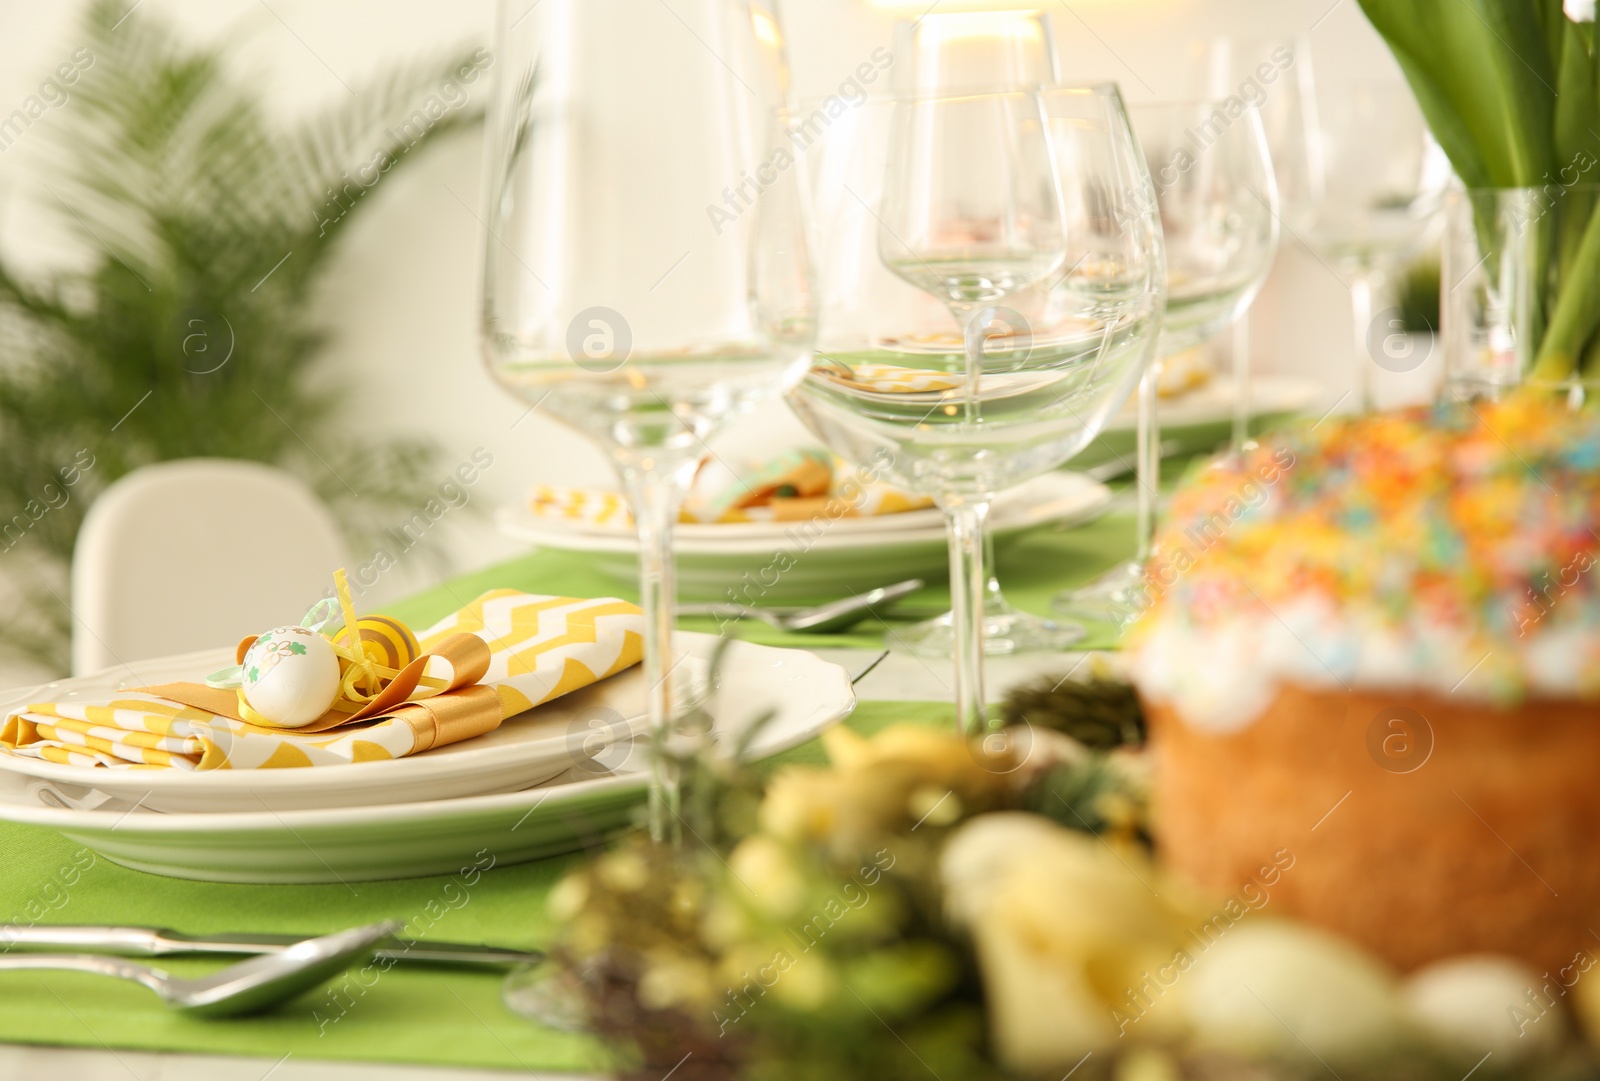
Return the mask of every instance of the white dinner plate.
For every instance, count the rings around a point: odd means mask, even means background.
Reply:
[[[368,805],[453,798],[519,790],[547,781],[592,754],[597,727],[614,740],[625,740],[644,730],[648,720],[642,669],[636,667],[508,720],[497,729],[476,738],[398,759],[306,768],[203,771],[127,769],[61,764],[0,752],[0,769],[56,783],[85,787],[162,812],[251,812]],[[31,702],[59,702],[174,681],[203,682],[205,675],[233,664],[234,651],[222,649],[120,665],[93,675],[62,680],[38,688],[0,693],[0,716]],[[704,650],[685,658],[680,684],[686,701],[704,682]]]
[[[941,581],[948,571],[948,548],[942,514],[934,510],[802,523],[742,523],[677,527],[674,539],[680,595],[687,601],[737,600],[760,605],[798,598],[837,597],[915,577]],[[999,540],[1045,524],[1068,525],[1089,520],[1104,511],[1113,496],[1108,488],[1079,474],[1054,472],[1042,475],[998,496],[990,518]],[[525,507],[503,507],[497,514],[498,526],[509,536],[543,547],[585,552],[596,568],[617,581],[632,584],[637,582],[637,540],[631,530],[578,527],[538,516]]]
[[[0,774],[0,820],[51,828],[118,864],[179,878],[244,883],[347,882],[452,873],[467,868],[525,862],[594,844],[628,822],[647,791],[643,740],[600,747],[596,755],[542,787],[494,795],[359,807],[220,813],[160,813],[126,799],[104,799],[83,788],[10,773]],[[752,739],[752,755],[761,759],[806,742],[853,710],[856,700],[845,670],[804,651],[779,649],[734,641],[724,658],[719,692],[707,702],[715,739],[725,745],[770,707],[777,713]],[[675,638],[685,653],[705,658],[718,641],[712,636],[680,632]]]

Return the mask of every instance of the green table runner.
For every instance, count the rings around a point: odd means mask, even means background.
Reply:
[[[169,1013],[150,992],[134,985],[69,973],[0,973],[0,1041],[71,1046],[560,1071],[596,1071],[604,1061],[588,1039],[541,1028],[510,1013],[500,1004],[498,975],[395,967],[364,989],[354,980],[312,993],[270,1016],[242,1021],[198,1021]],[[491,869],[470,886],[446,877],[342,885],[258,886],[188,882],[120,868],[48,830],[0,823],[0,919],[10,923],[115,923],[169,926],[192,932],[239,930],[320,933],[382,919],[401,919],[425,937],[536,946],[548,933],[543,897],[577,856]],[[1001,580],[1017,606],[1044,614],[1055,591],[1093,576],[1131,546],[1130,521],[1119,515],[1067,533],[1039,531],[1019,539],[1001,557]],[[419,625],[431,622],[488,588],[503,587],[579,595],[627,592],[583,565],[581,554],[545,552],[462,577],[388,610]],[[865,734],[902,719],[941,726],[953,723],[951,709],[937,704],[866,702],[847,723]],[[821,648],[881,645],[882,626],[843,636],[793,636],[747,620],[741,627],[754,641]],[[917,615],[935,614],[948,605],[948,590],[932,587],[918,597]],[[180,974],[213,970],[216,962],[174,962],[165,966]],[[815,741],[784,756],[790,760],[821,761]],[[687,628],[713,630],[709,621],[684,621]]]
[[[1132,518],[1119,512],[1063,533],[1044,527],[1003,542],[997,556],[1002,591],[1017,608],[1042,615],[1051,615],[1050,601],[1061,590],[1084,582],[1132,553]],[[384,606],[384,612],[421,628],[487,590],[502,587],[577,596],[617,596],[636,601],[638,590],[592,568],[581,552],[547,549],[522,558],[457,578],[402,602]],[[824,636],[781,632],[756,619],[740,619],[737,634],[755,643],[806,648],[883,648],[886,633],[950,610],[948,582],[938,580],[895,607],[883,623],[870,617],[848,633]],[[1095,627],[1082,648],[1110,648],[1116,637],[1112,627]],[[715,620],[686,618],[679,623],[686,630],[716,632]],[[803,598],[798,603],[822,603],[838,596]]]
[[[72,973],[0,972],[0,1042],[325,1059],[560,1071],[599,1071],[604,1061],[589,1039],[541,1028],[510,1013],[501,1005],[499,975],[395,966],[365,989],[353,978],[342,991],[338,980],[269,1015],[247,1020],[201,1021],[170,1013],[150,992],[132,984]],[[118,867],[48,830],[0,823],[0,848],[5,861],[0,880],[0,909],[12,923],[115,923],[174,927],[200,933],[236,930],[318,933],[385,919],[406,920],[412,932],[427,926],[426,938],[537,946],[547,937],[544,895],[579,855],[487,870],[471,887],[450,876],[344,885],[255,886],[182,881]],[[861,704],[847,724],[866,735],[898,721],[953,725],[953,711],[935,703],[868,703]],[[164,960],[157,963],[181,975],[214,971],[217,962]],[[814,742],[781,756],[780,761],[823,761],[820,745]]]

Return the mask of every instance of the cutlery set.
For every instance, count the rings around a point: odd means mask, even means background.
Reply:
[[[443,966],[500,971],[543,960],[542,952],[469,944],[416,942],[401,936],[402,923],[387,921],[312,938],[275,934],[228,934],[188,935],[165,929],[117,926],[41,926],[8,928],[3,935],[7,952],[0,955],[0,970],[76,971],[128,980],[151,989],[173,1010],[203,1018],[235,1017],[264,1012],[292,999],[345,970],[370,961]],[[127,959],[173,956],[242,956],[246,958],[203,978],[180,978],[158,968]],[[29,952],[35,949],[71,950],[66,953]]]

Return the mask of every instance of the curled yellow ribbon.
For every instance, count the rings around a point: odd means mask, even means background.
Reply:
[[[343,630],[329,639],[333,652],[345,662],[337,693],[328,711],[354,714],[363,709],[381,693],[387,684],[401,674],[400,670],[381,664],[368,654],[361,640],[357,617],[348,584],[346,569],[340,568],[333,572],[337,599],[344,623]],[[237,693],[239,715],[242,720],[263,727],[279,727],[250,707],[241,687]],[[420,676],[417,685],[427,687],[436,693],[448,689],[449,682],[436,677]],[[340,641],[341,635],[348,635],[348,642]]]

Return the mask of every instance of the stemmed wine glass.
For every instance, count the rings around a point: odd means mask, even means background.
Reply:
[[[1350,289],[1357,369],[1356,390],[1361,411],[1374,410],[1373,299],[1393,265],[1420,252],[1441,230],[1443,200],[1452,175],[1448,160],[1433,138],[1410,90],[1402,84],[1351,86],[1316,98],[1316,181],[1307,199],[1285,202],[1289,226],[1319,255],[1333,264]]]
[[[1246,311],[1267,277],[1278,243],[1278,196],[1260,117],[1253,109],[1232,110],[1225,101],[1206,100],[1132,106],[1132,119],[1152,175],[1166,245],[1167,303],[1157,354],[1161,358],[1177,355],[1230,325]],[[1160,479],[1158,396],[1160,360],[1148,368],[1139,387],[1137,457],[1137,544],[1135,554],[1086,587],[1058,595],[1055,604],[1061,610],[1122,623],[1137,614],[1145,600],[1142,575],[1153,545]]]
[[[1188,87],[1195,97],[1222,100],[1233,96],[1260,115],[1282,208],[1307,205],[1314,199],[1320,166],[1315,145],[1316,120],[1313,69],[1309,42],[1301,38],[1243,38],[1221,37],[1191,46],[1191,58],[1195,62]],[[1252,412],[1250,312],[1233,323],[1233,416],[1231,451],[1236,456],[1251,445],[1249,430]]]
[[[1152,346],[1160,318],[1164,274],[1153,192],[1114,86],[1082,89],[895,96],[870,100],[833,122],[810,152],[817,219],[818,343],[816,362],[790,399],[796,414],[834,450],[938,501],[950,521],[957,717],[964,731],[977,731],[986,720],[982,663],[983,525],[992,494],[1059,465],[1087,445],[1126,399]]]
[[[930,11],[913,23],[903,24],[893,70],[901,90],[926,93],[1056,87],[1060,84],[1059,65],[1050,16],[1038,10],[951,12]],[[1041,617],[1013,607],[1001,590],[995,557],[995,531],[991,520],[984,527],[985,578],[982,630],[985,652],[994,655],[1070,648],[1087,634],[1080,624]],[[894,643],[920,655],[934,657],[954,656],[953,615],[948,612],[895,633]],[[1010,329],[997,320],[990,325],[997,336],[991,343],[991,352],[1006,347]]]
[[[1129,310],[1126,296],[1108,302],[1104,287],[1141,256],[1129,257],[1124,230],[1130,219],[1153,217],[1146,204],[1136,211],[1127,201],[1141,185],[1142,160],[1121,96],[1113,85],[1060,88],[1043,92],[1064,194],[1071,273],[1063,273],[1023,291],[1009,301],[1010,311],[1024,314],[1036,342],[1042,326],[1057,337],[1093,331],[1105,321],[1120,322],[1131,330],[1103,339],[1105,370],[1132,373],[1142,370],[1154,348],[1156,326],[1145,311]],[[1067,650],[1087,634],[1080,623],[1045,618],[1013,608],[1001,590],[996,569],[993,527],[984,530],[984,598],[981,627],[985,652],[990,655]],[[895,643],[921,656],[954,657],[953,612],[896,632]],[[992,354],[1019,347],[1015,331],[1004,319],[994,318],[984,347]],[[1040,64],[1041,73],[1054,64]]]
[[[814,328],[806,235],[793,156],[779,118],[788,79],[775,0],[675,0],[671,7],[620,0],[542,0],[539,4],[501,3],[487,166],[482,334],[488,366],[498,382],[538,410],[604,447],[622,479],[638,522],[645,675],[653,740],[650,829],[657,842],[678,838],[678,778],[666,749],[682,694],[673,657],[673,527],[705,442],[724,422],[792,385],[805,371]]]

